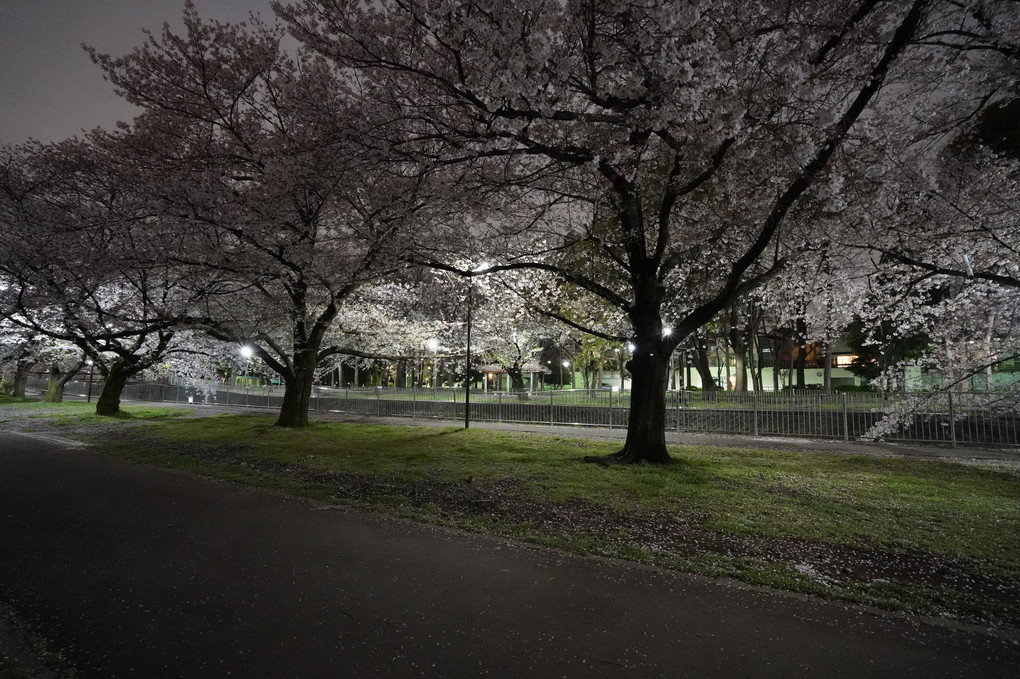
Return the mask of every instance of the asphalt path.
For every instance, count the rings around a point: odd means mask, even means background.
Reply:
[[[1015,677],[1020,664],[1017,641],[972,629],[618,562],[582,557],[309,502],[116,459],[58,438],[0,431],[0,598],[64,655],[83,677],[812,677]]]

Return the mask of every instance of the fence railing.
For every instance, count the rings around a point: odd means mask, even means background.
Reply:
[[[770,437],[803,437],[851,441],[876,436],[889,440],[957,445],[1020,445],[1020,416],[1015,401],[1006,402],[997,393],[941,393],[903,395],[854,392],[747,393],[671,391],[666,393],[666,427],[675,431]],[[557,390],[516,393],[471,391],[470,419],[480,421],[625,428],[629,420],[630,393],[607,390]],[[315,386],[310,403],[311,411],[329,411],[419,419],[463,420],[465,395],[463,389],[337,388]],[[126,386],[121,397],[128,400],[204,404],[240,407],[281,408],[283,399],[282,386],[230,386],[215,382],[205,387],[156,383],[131,383]],[[66,399],[84,400],[98,395],[103,383],[97,380],[90,387],[86,381],[71,381],[65,388]],[[33,380],[29,386],[44,392],[46,380]]]

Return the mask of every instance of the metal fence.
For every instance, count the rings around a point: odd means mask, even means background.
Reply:
[[[860,392],[824,393],[819,391],[764,393],[670,391],[666,395],[666,428],[676,431],[758,436],[825,438],[849,441],[878,436],[886,440],[948,444],[1020,445],[1020,416],[1015,401],[1005,402],[1000,395],[983,393],[941,393],[897,395]],[[557,390],[516,393],[471,391],[470,418],[479,421],[626,428],[629,415],[630,393],[605,390]],[[343,389],[314,387],[309,410],[422,419],[464,420],[465,393],[462,389],[414,389],[380,388]],[[130,383],[121,396],[127,400],[204,404],[241,407],[280,408],[283,400],[283,387],[228,386],[214,382],[206,388],[156,383]],[[98,380],[91,385],[83,381],[70,382],[65,389],[65,399],[96,398],[103,384]],[[45,379],[29,384],[44,392]]]

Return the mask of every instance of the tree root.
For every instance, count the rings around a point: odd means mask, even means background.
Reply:
[[[629,465],[645,463],[663,465],[671,463],[673,460],[667,455],[664,460],[646,460],[632,453],[626,447],[616,452],[603,456],[585,456],[582,462],[599,465],[604,468],[617,465]]]
[[[614,453],[603,456],[585,456],[583,459],[584,462],[598,465],[604,468],[607,468],[613,465],[631,464],[636,461],[628,454],[626,448]]]

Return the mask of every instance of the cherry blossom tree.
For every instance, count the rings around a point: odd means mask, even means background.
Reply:
[[[95,408],[98,415],[114,415],[119,411],[120,395],[127,381],[159,361],[174,348],[175,328],[190,302],[178,270],[163,257],[169,234],[161,234],[144,205],[140,204],[118,163],[122,138],[96,131],[83,140],[74,139],[52,145],[30,144],[10,150],[0,168],[0,210],[7,246],[0,255],[0,267],[5,283],[0,295],[0,307],[10,323],[53,341],[71,343],[91,361],[105,380]]]
[[[40,339],[37,333],[33,333],[4,319],[0,324],[0,393],[9,394],[17,398],[25,398],[30,369],[36,361],[36,353],[39,347]]]
[[[183,35],[167,27],[125,57],[91,54],[121,95],[144,110],[131,129],[136,142],[133,161],[148,183],[146,190],[162,222],[183,234],[175,260],[205,292],[204,305],[192,318],[215,337],[235,345],[246,345],[286,383],[278,426],[306,426],[309,400],[318,365],[338,350],[323,343],[349,298],[363,285],[402,268],[401,252],[413,247],[416,237],[426,238],[424,227],[411,232],[409,216],[423,206],[420,196],[424,179],[411,162],[379,164],[376,149],[362,142],[373,123],[372,109],[349,97],[349,84],[320,58],[300,48],[292,57],[282,46],[283,29],[255,22],[236,25],[202,21],[191,2],[185,3]]]
[[[88,359],[85,354],[71,342],[63,341],[52,341],[40,353],[39,358],[40,362],[48,367],[48,376],[47,387],[43,400],[49,402],[62,402],[66,385],[72,380],[86,367]]]
[[[962,22],[986,36],[970,5],[937,1],[804,3],[570,1],[562,3],[527,0],[497,5],[469,0],[380,1],[370,4],[310,0],[276,7],[297,38],[333,60],[391,120],[373,133],[395,154],[460,167],[481,196],[507,196],[499,235],[505,236],[503,255],[490,272],[528,266],[548,272],[628,319],[626,335],[591,327],[585,330],[615,341],[631,340],[636,348],[628,367],[634,378],[628,434],[623,450],[606,462],[665,462],[665,395],[669,358],[676,347],[744,293],[764,285],[802,251],[826,245],[827,234],[802,230],[799,217],[820,201],[842,201],[843,160],[889,137],[926,135],[943,122],[934,109],[958,112],[957,100],[970,102],[975,88],[940,89],[970,56],[956,49],[954,65],[935,41],[916,45],[919,35],[939,35]],[[982,67],[978,54],[967,64]],[[977,40],[954,34],[954,41]]]
[[[884,336],[924,338],[927,347],[916,362],[928,372],[943,375],[942,389],[969,389],[972,381],[984,381],[987,389],[994,387],[993,373],[998,364],[1012,362],[1020,345],[1016,335],[1016,291],[1020,286],[1020,220],[1016,207],[1020,194],[1020,142],[1016,122],[1020,107],[1016,75],[1020,60],[1018,12],[1007,3],[990,3],[974,15],[970,26],[920,36],[920,43],[984,55],[985,68],[979,73],[988,83],[988,104],[973,107],[954,122],[953,132],[933,139],[903,139],[890,142],[876,152],[872,166],[857,173],[873,180],[860,182],[862,197],[855,212],[843,215],[834,229],[845,229],[842,241],[848,247],[868,254],[873,261],[872,297],[877,299],[862,317],[872,329],[885,328],[873,341],[880,348]],[[903,361],[892,361],[879,376],[880,381],[902,381]],[[854,237],[853,232],[863,230],[873,234],[866,242]],[[928,381],[925,387],[936,388],[939,383]]]

